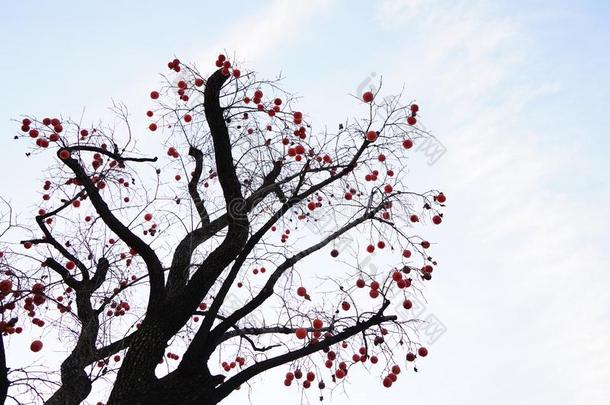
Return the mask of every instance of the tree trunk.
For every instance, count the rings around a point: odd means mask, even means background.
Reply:
[[[2,334],[0,337],[0,405],[4,405],[9,385],[8,374],[8,369],[6,366],[6,362],[5,353]]]
[[[107,405],[127,404],[132,405],[166,405],[170,404],[191,405],[215,405],[219,402],[213,388],[220,383],[225,378],[221,376],[199,375],[187,376],[174,374],[160,379],[156,379],[153,384],[148,384],[146,389],[139,389],[131,391],[126,394],[123,391],[113,392],[114,398],[112,396]]]
[[[129,404],[134,405],[156,403],[160,395],[160,388],[155,374],[155,370],[164,353],[168,338],[162,329],[152,321],[142,325],[142,329],[132,342],[117,376],[115,384],[108,401],[108,405],[118,405]]]
[[[61,369],[62,377],[62,385],[45,403],[45,405],[78,405],[82,403],[90,393],[92,386],[91,382],[80,364],[71,364],[68,358],[62,365]]]

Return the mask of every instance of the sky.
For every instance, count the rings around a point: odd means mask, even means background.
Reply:
[[[76,116],[105,117],[113,99],[124,102],[132,111],[145,111],[149,89],[156,85],[167,61],[175,56],[205,66],[221,51],[237,54],[243,64],[269,78],[281,71],[286,77],[283,86],[302,96],[301,103],[319,129],[350,117],[351,96],[383,76],[383,91],[401,88],[420,105],[421,119],[439,142],[430,149],[417,151],[410,168],[414,186],[439,188],[449,197],[443,225],[427,231],[441,265],[427,291],[421,315],[435,322],[434,333],[421,335],[431,349],[426,361],[388,390],[382,387],[374,374],[354,373],[346,389],[327,394],[326,402],[338,405],[380,403],[499,405],[560,404],[610,404],[610,273],[608,269],[610,238],[606,229],[610,223],[610,131],[606,121],[610,103],[610,2],[601,1],[438,1],[434,0],[314,1],[150,2],[107,1],[103,3],[61,1],[15,2],[3,5],[0,15],[0,132],[2,183],[0,193],[22,207],[33,207],[38,195],[31,185],[46,163],[24,157],[23,143],[12,140],[20,114]],[[256,380],[225,403],[318,403],[316,395],[301,399],[295,390],[284,390],[279,372]]]

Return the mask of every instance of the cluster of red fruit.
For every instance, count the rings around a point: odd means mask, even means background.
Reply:
[[[142,231],[144,236],[145,235],[155,236],[158,230],[157,228],[157,224],[156,223],[152,223],[149,228]]]
[[[168,352],[167,354],[167,358],[174,360],[179,360],[180,356],[176,354],[171,352]]]
[[[317,208],[321,208],[323,199],[322,196],[318,196],[315,200],[316,201],[309,201],[307,205],[308,210],[313,211]]]
[[[390,372],[383,380],[383,385],[389,387],[397,381],[397,377],[401,370],[399,365],[393,365]],[[348,365],[344,360],[338,363],[336,370],[333,372],[333,380],[338,379],[342,379],[346,377],[348,372]],[[369,358],[366,347],[360,347],[358,351],[352,355],[351,359],[354,363],[365,363]],[[324,364],[327,369],[333,368],[334,363],[337,359],[337,355],[334,350],[326,349],[327,357]],[[293,379],[303,377],[299,369],[293,373],[290,372],[286,374],[284,385],[289,386]],[[418,353],[421,357],[425,357],[428,353],[426,348],[420,346]],[[384,340],[383,336],[375,336],[375,345],[381,344]],[[379,360],[375,354],[369,357],[372,364],[377,364]],[[412,362],[417,357],[412,353],[407,353],[407,360]],[[345,349],[348,347],[347,342],[343,341],[341,347]],[[387,330],[382,327],[382,335],[387,334]]]
[[[297,129],[293,131],[293,135],[298,138],[302,140],[306,139],[307,136],[305,127],[302,126]],[[285,145],[289,145],[291,142],[289,138],[285,136],[282,140],[282,144]],[[312,152],[310,150],[310,156],[313,156]],[[319,162],[321,161],[319,157],[318,157],[317,161]],[[327,163],[331,163],[326,161],[325,161]]]
[[[177,93],[180,99],[185,102],[189,102],[189,95],[187,94],[188,88],[188,83],[184,80],[180,80],[177,84]],[[174,59],[167,64],[169,69],[179,73],[181,70],[180,59]],[[160,93],[155,90],[150,92],[150,98],[154,100],[160,99]],[[194,82],[195,87],[200,87],[204,84],[204,80],[201,78],[196,78]],[[153,132],[158,129],[158,124],[154,122],[149,124],[149,130]],[[184,121],[188,123],[192,121],[192,117],[189,113],[184,116]],[[152,118],[154,115],[153,111],[149,110],[146,113],[147,117]]]
[[[252,271],[254,275],[258,274],[260,272],[262,274],[264,274],[266,272],[266,268],[264,267],[259,268],[261,269],[256,268],[255,267]]]
[[[313,335],[315,341],[316,339],[316,341],[322,336],[321,331],[324,325],[322,320],[321,320],[317,318],[312,321]],[[302,340],[306,338],[308,334],[308,330],[304,327],[300,327],[295,330],[295,334],[298,339]]]
[[[401,371],[399,365],[395,365],[391,368],[391,372],[383,379],[383,383],[384,387],[388,388],[392,386],[393,383],[397,381],[397,377],[400,372]]]
[[[301,161],[303,157],[306,153],[306,150],[304,146],[300,144],[297,144],[296,146],[288,148],[287,152],[287,156],[294,157],[296,161]],[[313,151],[310,150],[308,154],[313,155]]]
[[[254,93],[252,98],[246,96],[242,99],[246,105],[252,102],[257,105],[257,111],[265,111],[266,109],[265,105],[262,101],[263,95],[263,90],[257,89]],[[281,106],[283,102],[281,98],[275,98],[272,103],[271,108],[267,108],[267,113],[270,117],[274,117],[277,113],[281,111]],[[248,118],[247,112],[244,116],[244,120]],[[270,130],[269,125],[266,129]],[[253,133],[249,131],[249,134]],[[296,116],[295,121],[296,123]],[[300,118],[299,121],[300,124]]]
[[[403,271],[395,270],[392,273],[392,279],[396,284],[398,288],[402,289],[410,287],[411,285],[412,280],[409,278],[405,278],[403,275]],[[404,272],[405,273],[409,273],[410,269],[409,268],[405,266],[405,268],[403,268]]]
[[[383,385],[388,388],[392,386],[393,383],[397,381],[397,377],[401,371],[400,366],[396,365],[393,365],[390,372],[382,381]],[[338,367],[334,373],[334,378],[341,379],[347,375],[348,367],[346,362],[343,361],[338,364]],[[352,355],[352,361],[356,363],[360,362],[365,363],[368,357],[365,347],[360,347],[359,352]],[[332,368],[337,356],[334,351],[327,351],[327,359],[324,365],[328,368]],[[426,357],[428,354],[428,350],[424,347],[420,347],[417,352],[420,357]],[[413,353],[409,352],[406,356],[406,360],[409,362],[414,362],[417,356]],[[375,354],[370,357],[371,364],[377,364],[379,360]],[[383,343],[383,336],[378,336],[374,339],[376,345]],[[346,342],[343,342],[342,348],[347,348]],[[382,335],[388,332],[383,330],[382,330]]]
[[[374,253],[375,249],[375,247],[373,244],[369,244],[366,249],[368,253]],[[385,242],[383,241],[378,241],[377,244],[377,248],[382,249],[386,248],[385,247]]]
[[[410,125],[415,125],[417,122],[416,118],[415,118],[417,113],[419,110],[419,106],[416,104],[412,104],[410,107],[411,114],[407,119],[407,123]]]
[[[59,139],[59,133],[63,131],[63,128],[59,119],[53,118],[54,119],[46,118],[43,121],[43,125],[48,127],[52,127],[53,131],[48,138],[44,137],[39,137],[40,133],[39,129],[31,128],[33,123],[29,118],[24,118],[22,121],[21,131],[28,133],[30,137],[36,139],[36,145],[43,148],[47,148],[49,146],[49,142],[57,142]]]
[[[92,165],[93,169],[97,169],[101,166],[103,165],[104,161],[100,153],[94,153],[93,158]]]
[[[169,147],[167,151],[167,155],[174,158],[178,158],[180,155],[176,148],[174,147]]]
[[[19,334],[22,333],[23,329],[24,328],[16,326],[18,319],[18,318],[14,317],[16,318],[12,318],[8,321],[3,321],[5,320],[0,321],[0,333],[2,333],[8,335],[15,333]]]
[[[292,385],[292,383],[295,379],[299,380],[299,379],[303,378],[303,372],[299,369],[297,369],[293,372],[287,372],[285,376],[284,385],[288,387]],[[311,383],[316,379],[315,373],[311,371],[306,373],[305,379],[303,382],[303,386],[306,390],[311,387]],[[324,382],[320,381],[318,385],[319,390],[326,388]]]
[[[380,286],[379,282],[375,281],[372,281],[370,285],[369,295],[372,299],[377,298],[380,294]],[[358,279],[356,282],[356,286],[359,288],[363,288],[367,285],[363,279]]]
[[[0,294],[4,294],[0,296],[1,300],[2,299],[8,294],[12,291],[12,287],[13,285],[11,280],[9,279],[5,279],[1,281],[0,282]]]
[[[217,59],[215,63],[216,67],[221,68],[221,73],[225,76],[229,77],[231,73],[230,71],[231,65],[230,61],[227,60],[225,55],[221,54],[219,54]],[[241,73],[239,69],[233,68],[233,76],[238,79],[241,75]]]
[[[424,278],[429,280],[431,278],[431,274],[429,274],[433,272],[433,267],[430,265],[424,265],[421,269],[422,274]]]
[[[433,215],[432,218],[432,222],[437,225],[438,225],[443,222],[442,221],[442,217],[443,215],[439,213],[440,214]],[[440,195],[434,196],[434,200],[442,204],[442,203],[446,201],[446,198],[443,193],[438,194]],[[409,217],[410,222],[415,223],[419,222],[419,217],[415,214],[411,214]],[[431,209],[431,208],[427,203],[424,208]],[[422,247],[424,243],[429,245],[428,246],[424,248],[430,247],[428,242],[422,242]]]
[[[181,71],[180,60],[178,59],[173,59],[172,61],[168,62],[168,67],[170,70],[174,70],[175,72],[179,72]]]
[[[302,112],[296,111],[294,112],[293,113],[293,122],[298,125],[300,125],[302,122],[303,115]],[[304,133],[304,130],[303,131]]]
[[[344,198],[349,201],[353,199],[353,197],[357,192],[357,190],[353,188],[352,187],[349,191],[344,194]]]
[[[336,352],[329,350],[327,353],[327,359],[325,362],[325,367],[330,369],[331,368],[333,367],[333,363],[336,359]]]
[[[110,306],[111,309],[106,312],[107,317],[108,316],[124,316],[126,312],[130,310],[130,305],[126,302],[121,300],[119,303],[113,301]]]
[[[227,372],[228,372],[235,368],[238,364],[241,367],[243,367],[245,363],[245,358],[238,356],[237,356],[234,361],[229,362],[223,361],[221,365],[226,373]]]
[[[36,317],[36,307],[46,303],[46,298],[44,293],[45,289],[45,285],[41,283],[36,283],[29,289],[33,296],[27,296],[24,300],[24,304],[23,308],[31,319],[32,324],[42,328],[45,324],[45,321]],[[13,291],[13,282],[9,279],[0,280],[0,300],[4,300],[11,292],[13,297],[17,299],[22,296],[22,291],[17,290]],[[0,333],[9,334],[17,333],[18,334],[22,333],[23,328],[16,325],[19,319],[18,317],[13,317],[8,321],[0,321]],[[43,344],[41,340],[36,340],[31,343],[30,348],[33,352],[38,352],[43,348]],[[15,300],[4,305],[0,306],[0,313],[4,313],[7,310],[12,310],[16,309]],[[63,296],[57,298],[59,303],[63,300]],[[67,267],[69,267],[71,262],[67,262]],[[65,292],[72,292],[71,288]],[[62,305],[61,302],[58,307]]]
[[[336,378],[341,379],[342,379],[347,375],[348,369],[347,364],[344,362],[340,362],[337,369],[334,374]]]
[[[354,363],[358,363],[359,362],[364,363],[367,361],[368,357],[365,347],[360,347],[358,353],[354,353],[351,358]],[[373,364],[377,363],[378,359],[376,356],[372,356],[371,360],[372,360]]]

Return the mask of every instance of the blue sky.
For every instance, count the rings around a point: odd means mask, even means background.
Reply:
[[[438,187],[449,196],[444,226],[426,231],[437,243],[442,272],[428,290],[426,311],[441,321],[448,331],[431,345],[431,355],[416,375],[411,374],[390,390],[383,389],[373,375],[357,374],[345,393],[333,392],[330,404],[367,404],[377,400],[387,403],[452,404],[610,404],[610,309],[609,236],[610,131],[606,121],[610,106],[610,3],[602,1],[479,1],[394,0],[378,1],[313,1],[303,2],[282,1],[214,3],[184,1],[174,6],[166,2],[42,2],[5,5],[0,16],[0,89],[0,119],[3,179],[2,194],[21,206],[33,207],[38,198],[30,183],[38,178],[45,161],[24,158],[24,144],[11,141],[20,114],[81,116],[84,107],[91,121],[107,116],[111,99],[123,101],[134,112],[135,126],[144,129],[148,90],[156,85],[168,59],[175,55],[206,67],[219,51],[235,52],[248,67],[270,78],[281,70],[286,76],[285,87],[303,96],[302,103],[319,129],[353,115],[350,97],[370,75],[383,76],[385,91],[404,89],[421,105],[423,121],[448,151],[431,167],[422,152],[411,168],[414,186]],[[252,391],[245,389],[227,404],[260,403],[270,400],[295,403],[296,393],[282,389],[280,377],[255,380]]]

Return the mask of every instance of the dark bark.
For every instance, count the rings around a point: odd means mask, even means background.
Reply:
[[[204,104],[206,120],[209,126],[214,146],[215,159],[218,177],[220,183],[222,188],[225,201],[228,209],[233,200],[242,198],[241,186],[236,175],[230,139],[224,116],[222,107],[220,105],[220,92],[224,83],[228,78],[221,73],[221,70],[218,70],[210,76],[207,81],[204,94]]]
[[[146,391],[139,392],[139,394],[128,399],[113,399],[107,404],[152,405],[172,405],[176,404],[185,405],[214,405],[218,403],[218,395],[213,389],[224,380],[222,376],[216,376],[206,375],[202,373],[195,375],[181,375],[173,373],[169,376],[158,381]]]
[[[83,368],[84,366],[81,359],[77,356],[71,355],[62,363],[61,372],[62,386],[44,403],[47,405],[77,405],[82,403],[89,394],[91,390],[92,384]]]
[[[203,153],[198,149],[193,146],[191,146],[189,150],[189,155],[195,159],[196,165],[194,170],[192,173],[192,177],[188,184],[188,189],[203,226],[209,225],[210,221],[209,215],[202,200],[197,188],[201,177],[203,164]]]
[[[146,319],[138,333],[134,336],[121,368],[117,374],[116,380],[109,400],[107,405],[124,404],[143,404],[148,402],[141,402],[151,392],[156,398],[161,395],[155,374],[155,369],[163,355],[169,337],[160,325],[159,319]]]
[[[3,336],[0,334],[0,405],[3,405],[5,401],[8,389],[10,383],[8,379],[8,369],[6,366],[6,360],[3,340]]]
[[[72,352],[61,365],[61,386],[45,404],[50,405],[74,405],[82,403],[91,391],[92,383],[85,371],[86,367],[94,361],[94,355],[99,328],[97,313],[93,310],[90,299],[91,293],[98,288],[105,277],[109,267],[108,259],[101,258],[98,262],[95,274],[92,280],[86,283],[76,281],[76,294],[77,314],[82,326],[78,341]],[[48,258],[47,264],[58,271],[64,268],[53,260]]]

